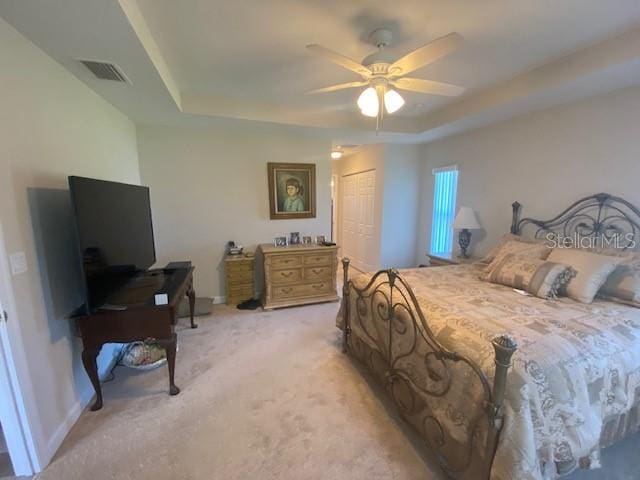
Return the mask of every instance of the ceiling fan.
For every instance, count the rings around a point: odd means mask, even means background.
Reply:
[[[307,45],[307,49],[361,76],[361,80],[329,86],[308,92],[312,94],[330,92],[350,88],[367,87],[360,95],[357,102],[362,114],[369,117],[376,117],[378,125],[382,120],[384,109],[390,115],[404,106],[405,101],[395,89],[435,95],[456,96],[464,92],[464,88],[456,85],[404,76],[443,57],[457,49],[463,42],[462,36],[457,33],[451,33],[435,40],[394,61],[384,49],[391,43],[392,33],[388,29],[380,28],[371,33],[370,40],[378,47],[378,51],[366,57],[360,63],[317,44]]]

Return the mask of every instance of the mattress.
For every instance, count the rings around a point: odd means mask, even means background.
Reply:
[[[430,329],[442,345],[476,362],[491,382],[494,372],[494,352],[490,340],[497,334],[507,333],[516,339],[518,346],[508,376],[504,410],[505,419],[490,478],[501,480],[555,478],[578,467],[595,468],[599,466],[599,449],[638,429],[640,422],[638,407],[640,403],[640,309],[599,299],[590,304],[581,304],[570,299],[546,300],[517,293],[510,288],[481,281],[478,277],[482,267],[477,264],[401,270],[400,275],[411,286]],[[481,405],[469,406],[470,399],[479,398],[478,392],[469,392],[467,387],[457,385],[436,408],[440,410],[439,420],[453,436],[472,422],[474,408],[479,410]],[[351,317],[352,336],[384,352],[386,339],[376,322],[385,321],[375,314],[367,314],[357,322]],[[362,289],[372,274],[362,274],[353,279],[354,285]],[[419,370],[422,359],[417,358],[408,363],[408,369]],[[428,377],[416,371],[417,383]],[[352,309],[361,308],[351,294]]]

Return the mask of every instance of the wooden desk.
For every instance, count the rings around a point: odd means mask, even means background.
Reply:
[[[175,331],[178,306],[185,294],[189,298],[191,328],[196,328],[193,318],[194,314],[195,294],[193,287],[193,267],[173,269],[169,268],[152,270],[132,279],[110,297],[108,303],[128,307],[124,310],[100,310],[90,315],[79,317],[78,321],[83,343],[82,361],[96,393],[96,400],[90,409],[94,411],[99,410],[103,404],[102,392],[98,374],[96,359],[103,345],[107,343],[125,343],[155,339],[159,345],[165,348],[169,373],[169,395],[177,395],[181,390],[174,384],[174,375],[177,339]],[[155,305],[154,294],[158,292],[167,293],[169,298],[168,305]]]

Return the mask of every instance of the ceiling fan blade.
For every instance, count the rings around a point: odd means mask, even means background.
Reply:
[[[391,81],[390,83],[399,89],[429,94],[447,96],[457,96],[461,94],[465,91],[464,87],[454,85],[445,83],[428,80],[413,78],[408,78],[404,77]]]
[[[363,86],[368,85],[369,82],[365,81],[357,81],[353,82],[350,82],[339,84],[334,85],[318,89],[307,92],[307,94],[323,93],[327,92],[331,92],[344,89],[360,87]]]
[[[405,75],[435,61],[440,58],[452,52],[461,46],[463,42],[463,37],[457,33],[454,32],[437,39],[417,49],[396,61],[389,68],[390,75]]]
[[[365,66],[351,59],[319,45],[315,44],[311,44],[306,47],[309,51],[320,55],[333,62],[366,78],[371,77],[371,71]]]

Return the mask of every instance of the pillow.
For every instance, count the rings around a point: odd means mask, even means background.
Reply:
[[[486,256],[482,258],[479,262],[480,263],[490,264],[495,258],[500,249],[509,241],[515,241],[525,243],[533,243],[540,244],[546,241],[543,239],[533,239],[524,237],[510,233],[507,233],[502,235],[498,244],[493,248],[489,252]]]
[[[607,279],[598,294],[606,299],[636,306],[640,306],[640,255],[636,252],[630,252]]]
[[[606,281],[609,276],[619,264],[623,262],[624,258],[602,255],[578,249],[562,248],[555,248],[548,257],[548,261],[566,264],[573,268],[576,272],[575,277],[566,285],[566,294],[571,298],[583,303],[591,303],[598,291]]]
[[[556,298],[559,289],[570,281],[575,272],[567,265],[552,262],[533,257],[511,254],[506,254],[502,259],[487,275],[487,281],[520,289],[540,298]]]
[[[538,243],[523,242],[515,240],[509,240],[502,245],[496,253],[495,257],[489,265],[485,269],[481,276],[481,280],[486,280],[487,276],[496,265],[500,263],[505,256],[511,254],[530,257],[545,260],[551,251],[546,244]]]

